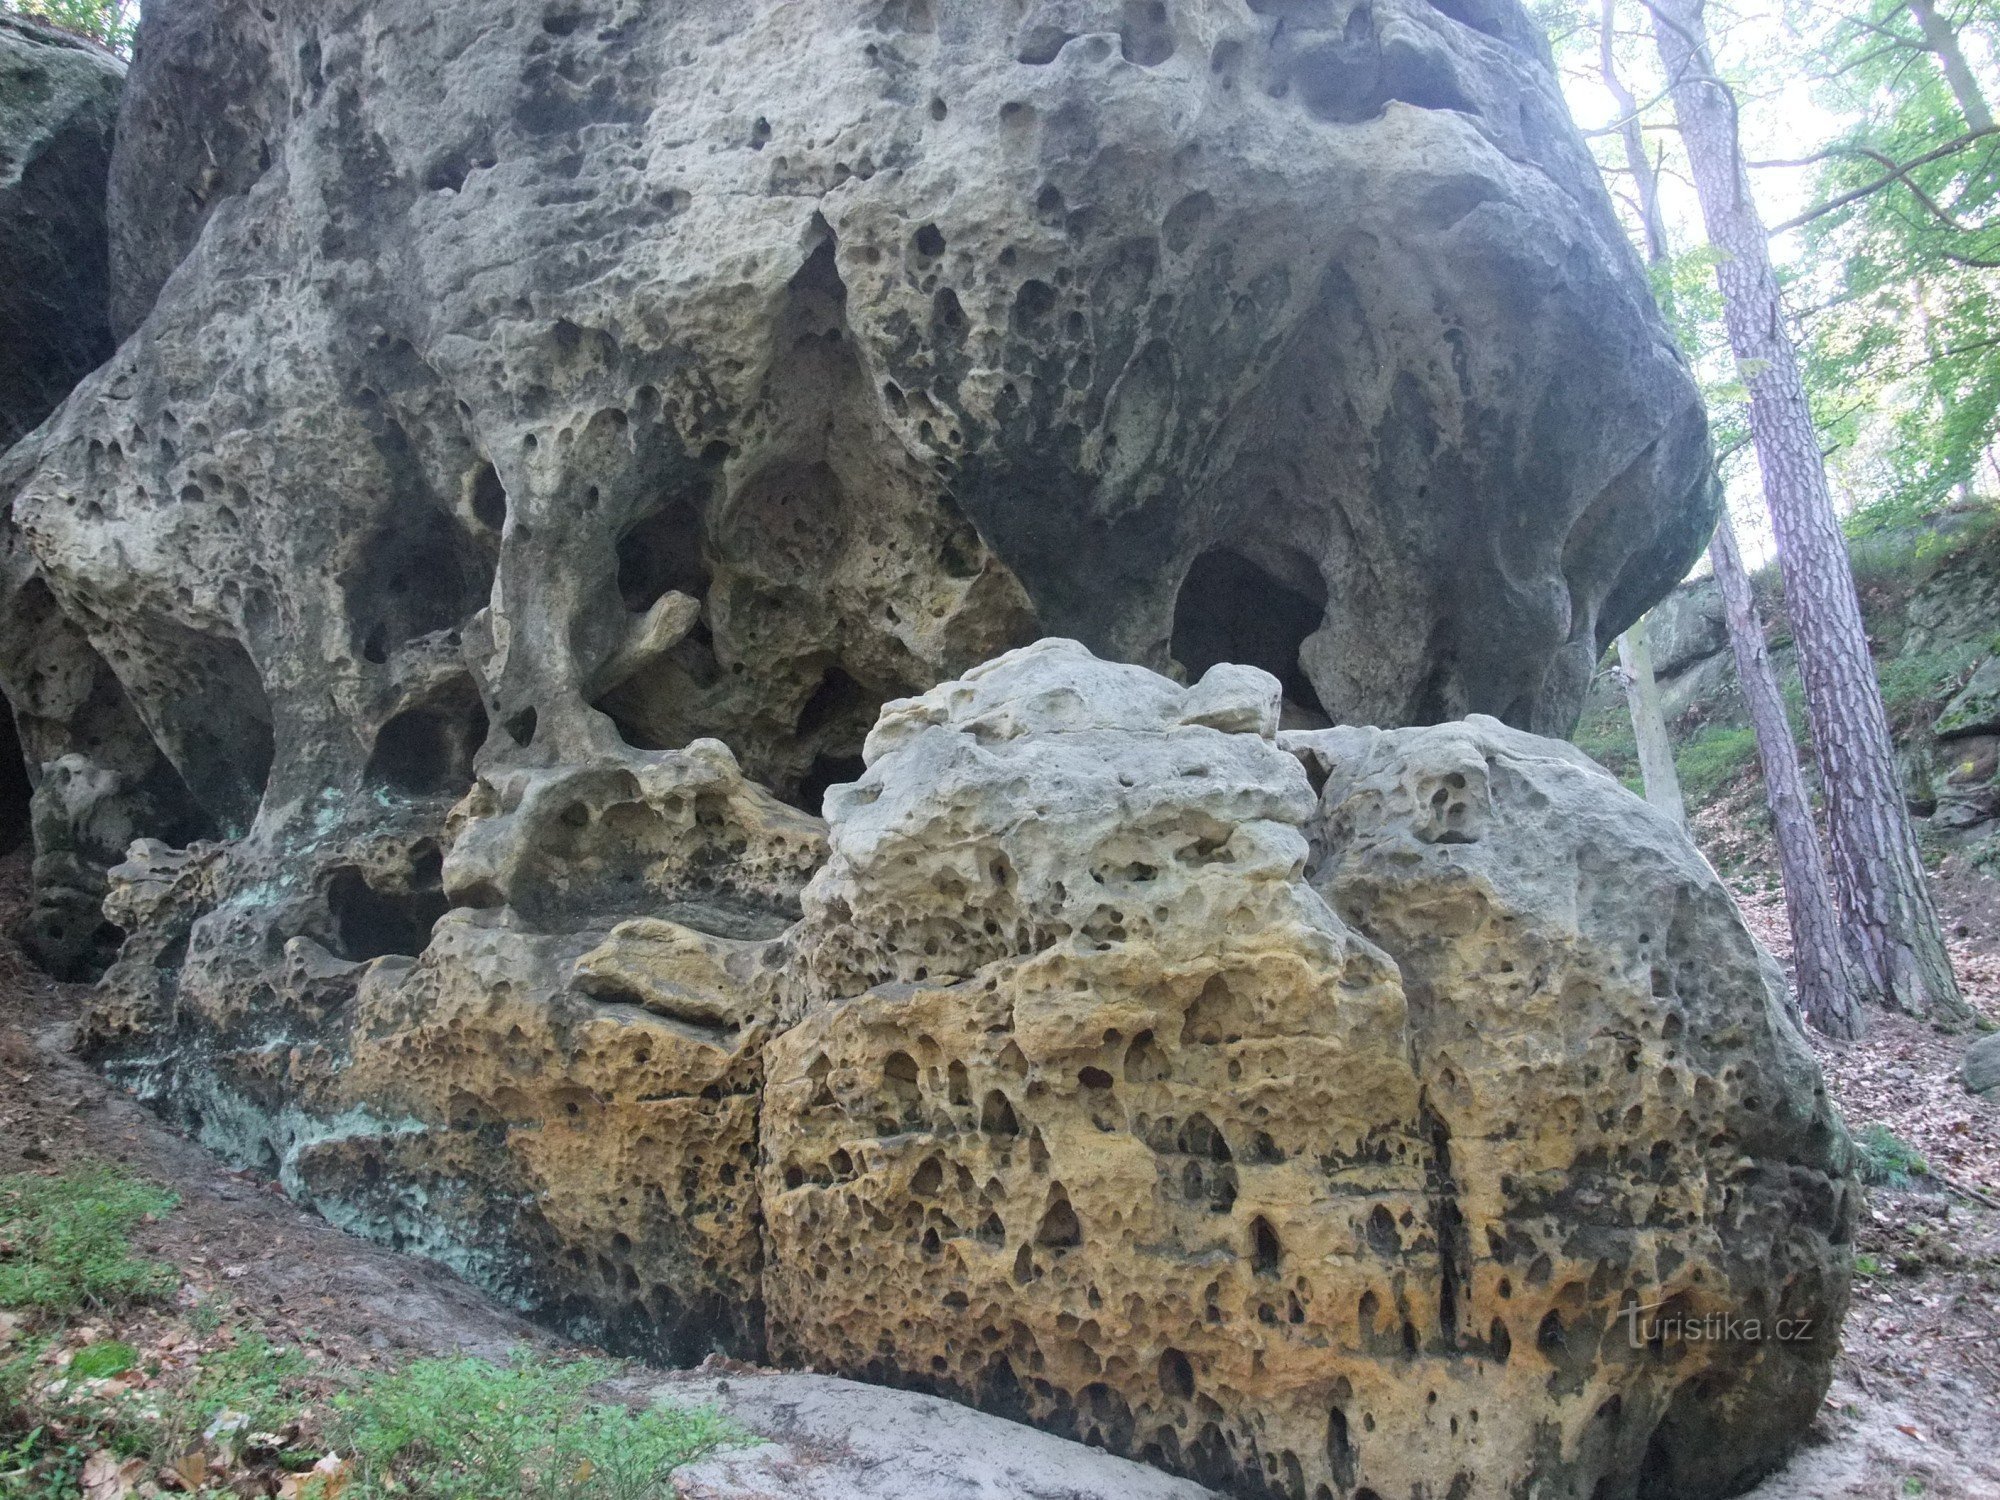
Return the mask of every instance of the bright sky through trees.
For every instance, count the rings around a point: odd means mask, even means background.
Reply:
[[[1718,67],[1739,99],[1742,143],[1765,222],[1781,226],[1865,183],[1890,175],[1890,185],[1772,239],[1841,509],[1886,514],[1926,510],[1968,493],[2000,493],[2000,469],[1990,451],[2000,388],[2000,318],[1987,312],[2000,269],[1967,261],[2000,261],[2000,228],[1988,233],[2000,139],[1964,141],[1969,128],[1911,8],[1888,0],[1710,0],[1705,16]],[[1740,384],[1721,332],[1712,268],[1651,33],[1652,17],[1640,0],[1616,0],[1613,57],[1621,82],[1638,99],[1647,148],[1660,166],[1662,203],[1675,258],[1671,299],[1709,395],[1733,512],[1752,567],[1770,558],[1770,532],[1742,422]],[[1589,136],[1629,225],[1640,222],[1615,127],[1622,113],[1603,76],[1601,0],[1537,0],[1534,9],[1549,31],[1573,113]],[[2000,8],[1990,0],[1939,0],[1937,12],[1953,30],[1980,92],[2000,98]],[[1956,140],[1961,147],[1900,182],[1890,170]]]

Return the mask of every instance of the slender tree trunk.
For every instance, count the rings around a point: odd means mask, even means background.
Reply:
[[[1798,1005],[1808,1021],[1829,1035],[1849,1040],[1860,1036],[1864,1023],[1843,955],[1836,908],[1792,733],[1728,513],[1724,511],[1708,550],[1724,603],[1729,638],[1756,737],[1773,824],[1793,949]],[[1617,0],[1603,0],[1601,59],[1604,81],[1620,107],[1627,164],[1635,179],[1645,225],[1647,258],[1656,267],[1671,254],[1659,201],[1657,170],[1645,153],[1634,99],[1619,77],[1612,48]]]
[[[1799,1005],[1809,1022],[1828,1035],[1844,1039],[1859,1038],[1865,1025],[1849,981],[1833,898],[1788,717],[1729,517],[1724,513],[1708,549],[1721,594],[1738,676],[1756,735],[1767,800],[1774,827],[1790,929]]]
[[[1617,68],[1614,47],[1617,0],[1602,0],[1600,35],[1600,66],[1602,78],[1619,111],[1620,137],[1628,169],[1635,180],[1635,189],[1641,213],[1645,252],[1648,264],[1657,267],[1669,260],[1670,250],[1658,189],[1656,166],[1646,152],[1638,102],[1625,85]]]
[[[1963,54],[1956,32],[1945,18],[1939,15],[1932,0],[1908,0],[1908,8],[1920,28],[1926,48],[1936,56],[1941,70],[1958,103],[1969,131],[1988,130],[1994,126],[1993,116],[1976,79]]]
[[[1685,828],[1686,810],[1673,759],[1672,746],[1662,711],[1643,618],[1617,639],[1620,669],[1627,698],[1647,802]]]
[[[1783,319],[1778,288],[1740,152],[1734,99],[1715,75],[1702,27],[1701,0],[1647,0],[1711,244],[1720,252],[1717,271],[1732,348],[1749,393],[1750,422],[1777,544],[1825,791],[1844,939],[1866,993],[1916,1014],[1958,1022],[1971,1016],[1957,988],[1902,794],[1855,589],[1795,355]]]

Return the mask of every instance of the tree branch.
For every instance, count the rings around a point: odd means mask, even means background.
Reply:
[[[2000,125],[1970,132],[1900,165],[1890,162],[1879,153],[1864,147],[1830,148],[1832,151],[1869,157],[1886,163],[1891,169],[1879,178],[1821,204],[1769,229],[1768,234],[1774,237],[1858,201],[1900,180],[1911,186],[1907,174],[1916,168],[1955,154],[1980,140],[2000,132]]]

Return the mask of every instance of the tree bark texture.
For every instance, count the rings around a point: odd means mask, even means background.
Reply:
[[[1798,1003],[1807,1020],[1827,1035],[1844,1039],[1859,1038],[1865,1025],[1849,981],[1833,896],[1785,706],[1730,520],[1725,512],[1708,549],[1720,591],[1738,675],[1756,737],[1769,810],[1772,815],[1793,950]]]
[[[1841,530],[1836,518],[1797,360],[1783,318],[1779,290],[1741,156],[1734,98],[1716,77],[1705,38],[1700,0],[1648,0],[1657,41],[1711,243],[1719,253],[1717,272],[1732,349],[1749,392],[1750,422],[1777,544],[1828,809],[1835,883],[1846,945],[1866,994],[1916,1014],[1960,1022],[1971,1015],[1957,988],[1895,768],[1889,733]]]

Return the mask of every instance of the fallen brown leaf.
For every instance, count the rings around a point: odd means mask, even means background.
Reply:
[[[146,1460],[139,1458],[121,1460],[110,1451],[101,1451],[90,1456],[86,1461],[82,1477],[83,1500],[125,1500],[134,1495],[147,1469]]]

